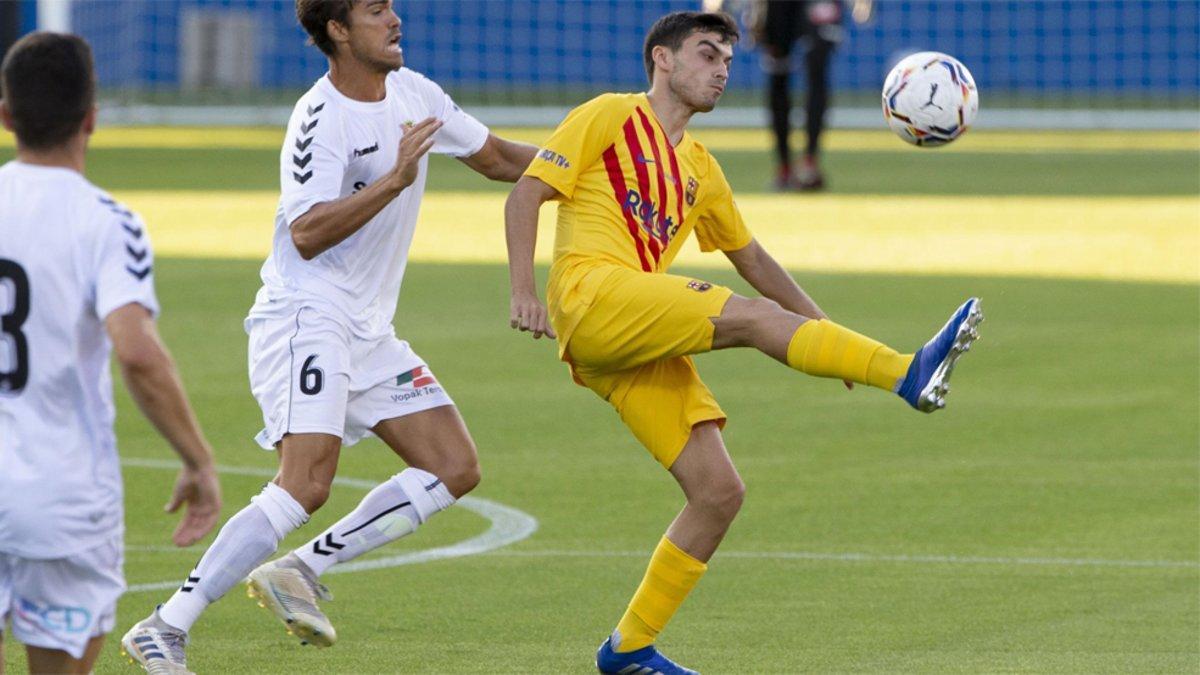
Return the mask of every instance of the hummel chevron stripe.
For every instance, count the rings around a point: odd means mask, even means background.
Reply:
[[[302,156],[297,154],[292,155],[293,163],[301,170],[305,169],[312,159],[312,152]],[[307,135],[318,125],[319,119],[313,118],[305,122],[302,122],[299,127],[301,133]],[[299,138],[295,141],[295,148],[301,153],[305,152],[313,141],[313,137]],[[303,186],[312,175],[311,170],[303,174],[293,171],[293,178]],[[324,102],[313,106],[307,106],[307,113],[310,117],[324,109]]]
[[[139,239],[143,236],[144,230],[141,228],[133,225],[129,223],[122,222],[122,228],[126,231],[135,239]]]
[[[137,250],[130,244],[126,244],[126,251],[138,264],[144,260],[148,253],[148,249]]]
[[[323,541],[314,541],[312,549],[314,553],[320,555],[332,555],[338,550],[345,548],[345,545],[336,543],[333,538],[333,533],[327,533]],[[326,550],[320,547],[323,542],[326,547],[333,550]]]
[[[148,266],[141,270],[132,267],[127,265],[125,269],[128,272],[139,280],[143,280],[152,272],[152,266]]]
[[[98,197],[99,201],[110,209],[115,214],[128,218],[132,217],[132,213],[126,209],[125,209],[117,202],[111,198],[103,197]]]

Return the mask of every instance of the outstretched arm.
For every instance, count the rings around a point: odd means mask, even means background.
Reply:
[[[516,182],[532,161],[538,150],[535,146],[501,138],[490,133],[482,148],[472,156],[459,158],[462,162],[475,171],[492,180],[510,182]]]
[[[792,277],[755,239],[750,244],[739,250],[724,252],[741,276],[762,295],[776,302],[789,311],[806,317],[820,319],[828,317],[795,281]]]
[[[552,338],[557,337],[550,326],[545,306],[539,300],[535,283],[533,262],[536,243],[539,210],[542,204],[554,197],[558,193],[554,188],[537,178],[526,176],[518,180],[505,205],[505,222],[510,274],[511,297],[510,306],[510,326],[523,332],[532,331],[536,340],[544,334]]]
[[[186,502],[185,516],[172,536],[177,546],[188,546],[207,534],[217,521],[221,506],[221,498],[211,448],[204,438],[191,408],[173,360],[159,337],[155,322],[149,310],[137,303],[130,303],[111,311],[104,321],[127,387],[141,411],[168,442],[184,464],[177,479],[170,501],[165,508],[172,513]]]
[[[434,143],[432,136],[443,124],[430,117],[407,129],[400,142],[396,163],[390,171],[378,180],[355,193],[335,200],[317,204],[291,223],[291,238],[302,258],[309,260],[341,242],[359,230],[403,191],[415,181],[421,157],[427,153]]]

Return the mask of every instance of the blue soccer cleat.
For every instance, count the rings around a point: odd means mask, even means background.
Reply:
[[[627,675],[699,675],[698,672],[680,666],[664,656],[652,645],[628,653],[618,653],[612,648],[610,636],[600,647],[596,655],[596,666],[600,673]]]
[[[979,298],[971,298],[959,307],[947,323],[930,341],[917,351],[905,377],[897,384],[896,393],[916,409],[928,413],[945,407],[945,398],[949,391],[949,378],[957,361],[979,336],[977,327],[984,319]]]

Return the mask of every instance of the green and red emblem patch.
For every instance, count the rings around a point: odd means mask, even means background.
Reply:
[[[398,386],[409,384],[416,388],[437,384],[437,380],[430,372],[426,370],[427,366],[420,366],[410,371],[401,374],[397,376],[395,384]]]

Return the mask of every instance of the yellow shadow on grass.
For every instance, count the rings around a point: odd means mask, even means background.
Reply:
[[[1018,197],[829,195],[800,197],[749,194],[737,200],[747,222],[758,239],[788,268],[821,271],[1062,277],[1200,283],[1200,197]],[[146,219],[158,256],[264,258],[270,249],[277,194],[272,192],[231,192],[219,193],[127,191],[116,194]],[[505,260],[502,193],[427,193],[412,250],[412,259],[424,261],[497,263]],[[695,243],[687,242],[675,265],[727,266],[722,255],[700,253]],[[537,260],[547,262],[551,254],[555,207],[549,203],[543,210]]]

